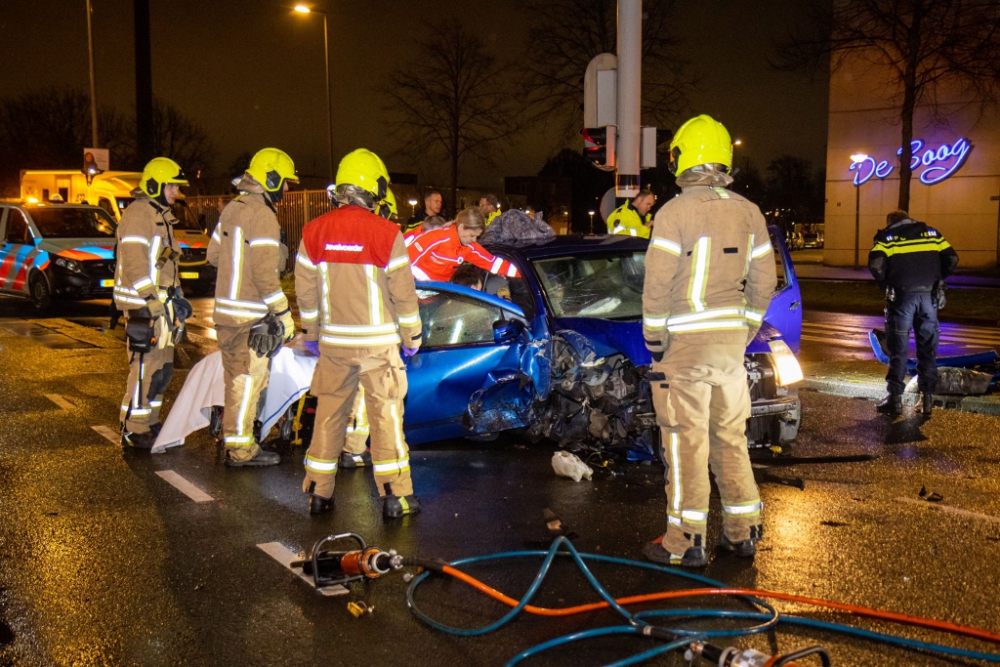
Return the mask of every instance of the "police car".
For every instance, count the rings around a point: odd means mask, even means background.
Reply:
[[[0,294],[30,298],[38,309],[48,308],[54,299],[110,298],[114,284],[115,260],[115,223],[107,211],[95,206],[55,203],[20,203],[0,202],[0,237],[3,241],[0,251]]]

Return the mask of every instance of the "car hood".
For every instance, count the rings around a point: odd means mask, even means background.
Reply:
[[[604,357],[616,354],[623,354],[637,367],[651,364],[651,356],[644,344],[641,321],[617,321],[592,318],[559,318],[554,321],[554,332],[570,330],[587,339],[596,357]],[[747,354],[770,353],[768,341],[782,338],[781,332],[770,324],[766,320],[747,349]],[[580,349],[581,359],[586,356],[585,351]]]
[[[70,259],[82,261],[105,259],[103,260],[114,259],[115,240],[113,238],[103,239],[71,238],[62,238],[58,239],[45,239],[36,244],[39,250],[47,252],[51,255],[55,255]]]

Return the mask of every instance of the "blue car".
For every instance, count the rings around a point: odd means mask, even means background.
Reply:
[[[647,241],[624,236],[599,237],[559,237],[543,244],[521,247],[493,246],[489,250],[517,265],[522,278],[506,279],[490,276],[482,291],[447,283],[417,282],[424,331],[421,351],[408,362],[408,389],[404,427],[410,444],[457,437],[483,437],[518,428],[526,437],[626,451],[631,458],[654,459],[659,439],[647,376],[651,361],[642,337],[642,292]],[[752,400],[752,415],[746,426],[751,447],[775,446],[795,439],[802,412],[794,383],[803,378],[795,356],[799,349],[802,323],[800,291],[790,257],[777,229],[771,229],[780,283],[760,331],[747,350],[746,361]]]

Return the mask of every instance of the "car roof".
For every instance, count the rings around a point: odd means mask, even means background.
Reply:
[[[648,247],[648,240],[622,235],[569,235],[558,236],[553,239],[539,243],[527,242],[523,244],[511,245],[490,244],[491,248],[517,253],[529,260],[541,259],[571,255],[612,251],[619,252],[644,252]]]

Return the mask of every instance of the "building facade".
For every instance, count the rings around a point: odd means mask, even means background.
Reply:
[[[1000,111],[988,108],[945,84],[921,101],[915,112],[911,188],[909,211],[912,218],[939,228],[960,255],[961,269],[997,267],[1000,250]],[[865,265],[874,234],[885,225],[886,214],[898,208],[901,127],[899,103],[903,96],[895,90],[883,66],[859,57],[831,72],[827,164],[824,264],[835,266],[854,266],[856,256],[861,267]]]

